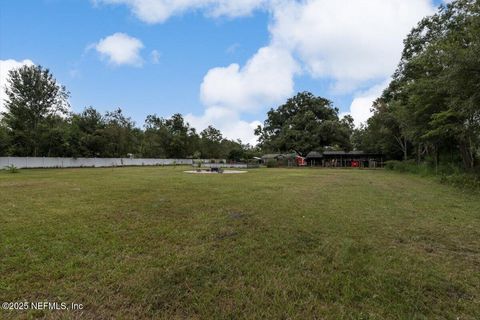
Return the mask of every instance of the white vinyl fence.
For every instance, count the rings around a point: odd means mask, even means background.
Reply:
[[[69,158],[47,157],[0,157],[0,170],[9,165],[13,165],[18,168],[64,168],[87,167],[106,167],[129,166],[150,166],[173,165],[192,165],[193,163],[192,159],[143,159],[121,158]]]

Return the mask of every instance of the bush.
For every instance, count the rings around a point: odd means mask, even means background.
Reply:
[[[15,165],[11,164],[12,165],[5,166],[5,170],[6,170],[10,173],[18,173],[19,171],[19,170]]]
[[[448,184],[465,189],[476,190],[480,190],[480,174],[473,172],[467,173],[456,165],[451,163],[442,163],[435,167],[432,163],[424,162],[417,164],[414,160],[400,161],[393,160],[385,162],[385,169],[405,173],[410,173],[425,176],[436,176],[442,184]]]
[[[266,164],[267,168],[273,168],[277,167],[277,161],[272,159],[270,160],[268,160]]]
[[[197,166],[195,167],[200,168],[202,167],[202,160],[193,160],[193,166]]]
[[[480,190],[480,175],[472,174],[467,174],[451,174],[449,175],[443,173],[440,177],[440,182],[444,184],[449,184],[463,189],[476,190]]]

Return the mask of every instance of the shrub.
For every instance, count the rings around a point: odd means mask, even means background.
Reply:
[[[5,166],[5,170],[6,170],[10,173],[18,173],[19,171],[19,170],[15,165],[11,164],[12,165]]]
[[[273,168],[277,167],[277,161],[272,159],[270,160],[268,160],[266,164],[267,168]]]
[[[429,163],[424,162],[417,164],[415,160],[409,160],[403,161],[391,160],[385,162],[385,168],[388,170],[392,170],[400,172],[405,172],[423,175],[430,175],[435,173],[435,169],[428,164]]]
[[[442,184],[449,184],[460,188],[472,190],[480,190],[480,174],[473,172],[465,172],[457,165],[450,163],[442,163],[436,166],[431,164],[432,163],[424,162],[417,164],[414,160],[400,161],[391,160],[385,163],[385,169],[406,173],[404,172],[425,176],[435,176]]]
[[[449,184],[463,189],[474,190],[480,190],[480,175],[471,174],[467,174],[442,174],[440,177],[440,182],[444,184]]]
[[[193,160],[193,166],[199,168],[201,168],[202,164],[202,161],[200,160]]]

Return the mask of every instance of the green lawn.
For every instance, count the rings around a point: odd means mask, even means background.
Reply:
[[[82,303],[83,311],[0,311],[0,318],[103,319],[409,319],[480,319],[480,196],[462,192],[429,179],[383,171],[315,169],[254,169],[243,175],[194,175],[182,173],[185,168],[144,167],[138,168],[23,170],[18,174],[0,173],[0,301],[38,301]]]

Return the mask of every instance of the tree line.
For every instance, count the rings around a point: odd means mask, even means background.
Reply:
[[[131,156],[153,158],[189,158],[243,160],[250,159],[259,153],[258,149],[242,142],[226,139],[218,129],[210,126],[199,133],[186,122],[181,114],[175,114],[170,118],[163,118],[156,115],[148,115],[143,128],[138,128],[132,120],[124,114],[120,108],[102,114],[92,107],[85,108],[81,113],[68,112],[69,108],[68,99],[70,94],[65,87],[59,85],[49,70],[39,66],[24,66],[10,71],[6,90],[7,96],[5,103],[6,111],[1,114],[0,127],[0,155],[8,156],[59,157],[126,157]]]
[[[266,153],[295,152],[304,156],[311,151],[338,150],[360,150],[383,154],[386,159],[401,159],[437,165],[441,163],[472,170],[479,167],[480,149],[480,2],[473,0],[458,0],[439,8],[438,13],[421,20],[405,39],[401,60],[389,86],[372,105],[373,114],[361,128],[355,128],[351,116],[340,117],[339,109],[334,107],[331,101],[308,92],[299,93],[278,107],[269,111],[263,125],[254,130],[259,142],[255,147],[241,142],[225,139],[219,130],[211,126],[199,133],[187,123],[179,113],[167,119],[153,115],[147,116],[143,128],[139,128],[119,109],[101,114],[91,106],[80,113],[67,113],[69,92],[57,83],[49,71],[39,66],[25,66],[9,72],[6,107],[0,122],[0,155],[90,157],[124,157],[130,155],[155,158],[223,158],[234,160],[245,160]]]
[[[439,12],[420,21],[405,39],[401,60],[389,86],[375,102],[373,106],[373,115],[364,127],[356,131],[352,139],[359,149],[374,151],[380,151],[394,159],[399,159],[430,163],[436,166],[440,164],[449,164],[472,171],[478,165],[480,142],[480,2],[473,0],[459,0],[440,8]]]
[[[339,110],[333,106],[332,102],[308,92],[302,92],[291,98],[283,105],[269,111],[264,126],[256,129],[255,133],[259,138],[259,144],[255,146],[224,138],[220,130],[210,126],[199,133],[186,122],[181,114],[175,114],[170,118],[163,118],[156,115],[147,115],[143,128],[138,128],[132,120],[124,114],[120,108],[102,114],[92,107],[85,108],[81,113],[68,112],[69,108],[68,99],[70,94],[64,86],[60,86],[48,69],[38,66],[24,66],[9,72],[8,85],[5,89],[8,97],[5,102],[6,111],[2,113],[0,124],[0,155],[44,157],[126,157],[130,156],[150,158],[183,158],[226,159],[236,161],[246,161],[267,152],[295,152],[305,156],[309,151],[330,148],[346,150],[353,147],[350,138],[353,132],[353,118],[349,116],[339,119]]]

